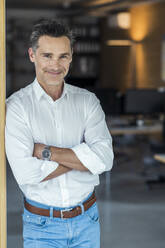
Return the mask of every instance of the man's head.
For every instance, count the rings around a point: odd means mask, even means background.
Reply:
[[[67,26],[53,19],[54,20],[44,20],[34,26],[30,39],[31,43],[31,47],[29,49],[29,55],[30,59],[35,65],[36,75],[39,82],[43,87],[50,86],[57,86],[62,84],[65,76],[67,75],[72,58],[72,49],[74,40],[72,32]]]
[[[59,37],[66,36],[70,41],[71,48],[73,48],[74,38],[73,33],[69,28],[68,26],[60,22],[55,19],[43,19],[42,21],[34,25],[30,38],[30,47],[32,47],[34,52],[35,52],[38,47],[38,42],[40,37],[42,36]]]

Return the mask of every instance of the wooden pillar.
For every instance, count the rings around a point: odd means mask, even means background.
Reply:
[[[0,248],[6,248],[7,246],[7,235],[6,206],[6,164],[4,140],[4,136],[5,118],[5,98],[6,78],[6,73],[5,68],[6,66],[5,48],[5,0],[0,0]]]

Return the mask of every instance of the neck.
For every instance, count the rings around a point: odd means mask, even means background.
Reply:
[[[49,86],[45,88],[47,89],[44,89],[47,94],[55,101],[61,97],[63,90],[63,83],[62,85],[56,86]]]
[[[49,96],[55,101],[61,97],[63,91],[64,83],[63,81],[61,84],[57,85],[52,85],[42,84],[39,82],[40,85]]]

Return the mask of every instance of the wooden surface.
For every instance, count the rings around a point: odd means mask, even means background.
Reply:
[[[155,154],[154,157],[157,161],[159,161],[163,163],[165,163],[165,154]]]
[[[120,127],[110,127],[109,130],[110,128],[110,133],[113,135],[124,135],[131,134],[142,135],[159,134],[162,132],[162,125],[160,124],[153,124],[155,125],[150,125],[136,126]]]
[[[6,85],[5,74],[5,0],[0,0],[0,248],[6,248],[7,246],[7,230],[6,225],[7,227],[6,220],[6,164],[4,142],[4,136],[5,116],[5,91]]]

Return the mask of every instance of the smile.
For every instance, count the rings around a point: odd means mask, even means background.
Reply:
[[[50,71],[47,71],[48,74],[56,76],[62,73],[61,72],[61,71],[54,72]]]

